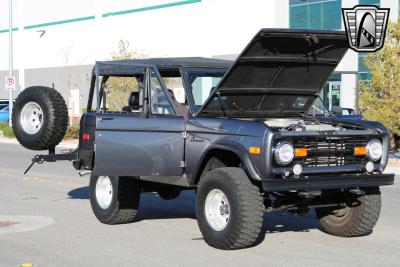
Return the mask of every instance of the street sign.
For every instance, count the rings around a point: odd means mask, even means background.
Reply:
[[[16,78],[13,76],[6,76],[5,79],[5,89],[8,90],[15,90],[16,88]]]

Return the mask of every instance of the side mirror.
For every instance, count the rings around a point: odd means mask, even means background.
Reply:
[[[334,115],[343,115],[343,111],[342,107],[338,106],[332,106],[331,111]]]

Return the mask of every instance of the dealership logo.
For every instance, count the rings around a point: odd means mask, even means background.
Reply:
[[[389,8],[379,8],[375,6],[359,5],[352,8],[343,8],[342,10],[349,46],[354,50],[360,52],[375,52],[383,47],[389,13]]]

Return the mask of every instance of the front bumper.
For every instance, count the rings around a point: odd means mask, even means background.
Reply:
[[[353,175],[348,174],[344,175],[329,175],[313,176],[305,178],[297,178],[299,179],[292,178],[282,179],[282,178],[262,180],[262,184],[264,192],[274,192],[294,190],[310,190],[333,189],[345,188],[364,187],[391,185],[394,183],[394,174],[384,174],[362,175]]]

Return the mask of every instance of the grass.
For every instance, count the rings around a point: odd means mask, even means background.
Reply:
[[[14,138],[15,136],[12,128],[7,125],[7,127],[2,128],[3,132],[3,136],[6,137],[10,138]]]
[[[2,130],[7,127],[8,127],[8,123],[6,122],[0,122],[0,130]]]
[[[64,139],[78,139],[79,137],[79,128],[75,127],[71,127],[73,126],[69,127],[68,126]]]
[[[65,135],[64,139],[78,139],[79,137],[79,128],[75,127],[68,127]],[[3,132],[3,136],[6,137],[11,138],[15,138],[15,136],[12,128],[8,126],[8,123],[6,123],[0,122],[0,130],[4,131]]]

